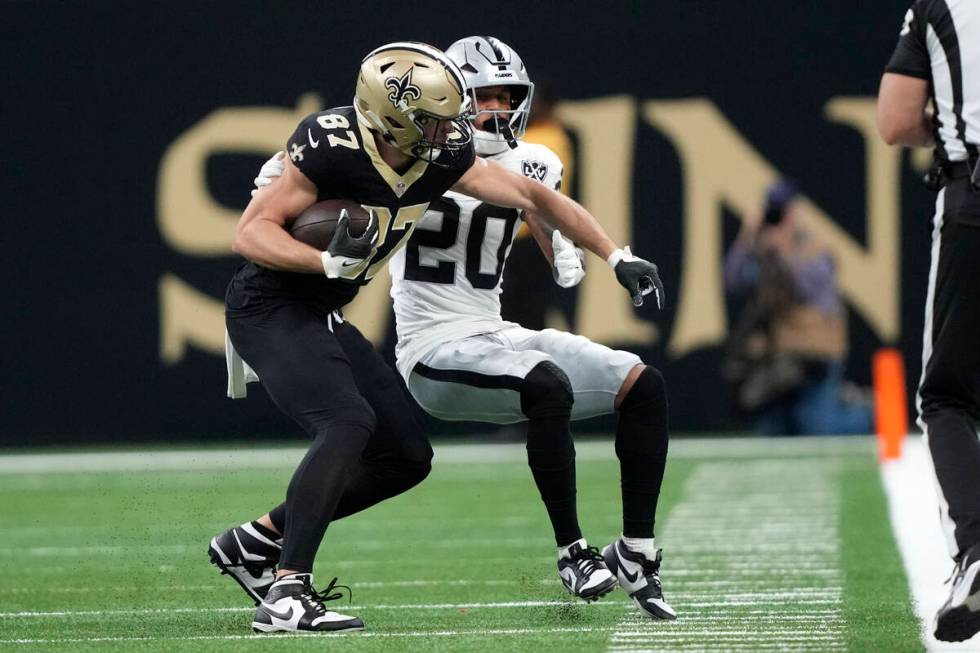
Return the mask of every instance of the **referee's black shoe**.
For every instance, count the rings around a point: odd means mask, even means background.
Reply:
[[[965,641],[980,632],[980,542],[969,548],[958,561],[953,575],[950,596],[937,613],[935,621],[935,636],[938,640],[950,642]]]

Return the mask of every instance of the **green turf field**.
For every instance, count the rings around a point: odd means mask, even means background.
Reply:
[[[330,527],[314,572],[321,586],[335,576],[353,589],[353,605],[334,608],[364,617],[367,630],[333,637],[329,646],[349,651],[515,651],[699,650],[922,651],[904,576],[887,521],[884,500],[870,439],[787,441],[675,441],[656,530],[664,553],[664,593],[681,615],[677,623],[642,621],[620,590],[589,606],[570,600],[557,579],[550,528],[518,446],[483,449],[439,447],[433,473],[419,489]],[[323,636],[253,636],[249,628],[251,612],[238,586],[209,566],[204,550],[211,535],[271,507],[284,492],[297,451],[249,457],[250,469],[236,470],[189,455],[193,470],[81,472],[0,473],[0,649],[24,651],[323,651]],[[618,470],[609,442],[581,446],[578,471],[581,523],[590,542],[601,547],[619,532]],[[154,452],[140,466],[180,466],[180,453]]]

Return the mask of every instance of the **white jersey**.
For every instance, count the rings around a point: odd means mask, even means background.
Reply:
[[[417,361],[436,345],[481,333],[492,332],[515,325],[503,320],[500,313],[501,282],[505,262],[521,222],[518,211],[489,205],[459,193],[448,192],[441,199],[432,202],[406,246],[398,251],[389,262],[398,342],[395,350],[398,370],[407,381]],[[514,171],[557,189],[561,181],[563,166],[557,155],[545,146],[519,142],[518,147],[487,158]]]

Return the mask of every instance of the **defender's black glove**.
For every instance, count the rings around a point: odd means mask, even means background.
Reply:
[[[346,210],[342,210],[341,215],[338,219],[335,232],[326,250],[321,255],[323,265],[325,273],[328,278],[341,278],[352,279],[357,277],[363,269],[365,261],[370,257],[378,237],[378,222],[372,212],[364,232],[361,236],[355,237],[350,234],[348,230],[350,218]]]
[[[628,246],[621,250],[617,250],[606,260],[614,270],[618,281],[630,293],[634,306],[641,306],[644,302],[643,297],[654,292],[658,309],[663,310],[666,304],[664,287],[659,277],[657,266],[643,259],[633,256]]]

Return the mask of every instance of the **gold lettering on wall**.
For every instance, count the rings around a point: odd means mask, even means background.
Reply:
[[[261,107],[227,108],[216,110],[178,137],[164,153],[158,178],[157,219],[159,230],[165,240],[176,252],[197,257],[220,257],[230,255],[234,229],[242,211],[224,206],[215,201],[208,190],[205,169],[208,157],[218,153],[257,153],[266,157],[284,147],[286,139],[301,118],[321,108],[321,102],[316,95],[303,95],[294,110]],[[159,283],[160,315],[160,357],[165,363],[174,364],[182,360],[189,345],[214,354],[223,353],[224,315],[223,301],[200,292],[170,274],[164,274]],[[242,179],[243,200],[248,197],[251,179]]]
[[[268,156],[285,147],[286,138],[292,133],[300,119],[320,108],[320,101],[315,95],[303,95],[294,110],[262,107],[228,108],[216,110],[177,138],[164,154],[158,179],[158,201],[157,212],[159,229],[164,238],[176,251],[193,256],[225,255],[229,253],[235,226],[241,214],[240,210],[224,206],[215,201],[207,188],[206,165],[209,156],[220,153],[256,153]],[[242,179],[243,202],[247,201],[252,179]]]
[[[224,352],[224,304],[190,286],[173,274],[164,274],[159,281],[158,286],[160,317],[160,354],[162,361],[168,364],[174,364],[183,359],[189,346],[211,353],[220,354]]]
[[[874,98],[842,98],[831,99],[825,106],[825,113],[830,121],[850,126],[862,134],[865,143],[866,217],[866,244],[862,246],[815,206],[811,205],[813,230],[834,252],[838,263],[839,281],[844,295],[884,342],[895,342],[900,336],[900,206],[899,180],[901,157],[901,149],[889,147],[878,135],[876,127],[876,102]],[[858,203],[854,210],[862,210]]]
[[[680,158],[683,174],[683,244],[664,243],[658,247],[682,246],[681,279],[667,294],[676,302],[677,312],[667,352],[674,357],[723,342],[727,332],[722,273],[722,206],[741,216],[757,211],[766,188],[779,174],[707,98],[644,101],[639,115],[672,142]],[[218,109],[177,138],[164,154],[158,178],[158,226],[165,241],[177,252],[194,257],[227,256],[240,211],[217,203],[207,188],[205,165],[210,155],[232,152],[268,154],[280,149],[300,118],[320,108],[316,96],[303,96],[295,109],[256,107]],[[873,98],[833,98],[824,109],[828,120],[858,131],[865,141],[866,206],[853,209],[867,213],[866,243],[858,242],[817,206],[807,200],[806,216],[814,232],[831,247],[837,257],[842,293],[884,342],[899,338],[899,191],[900,151],[886,147],[875,134]],[[632,220],[662,220],[655,207],[642,207],[634,214],[632,195],[638,102],[628,95],[564,102],[559,106],[560,119],[578,134],[580,146],[579,168],[582,203],[594,212],[615,242],[628,245],[633,239]],[[168,272],[159,280],[161,360],[170,364],[180,362],[190,346],[219,355],[223,350],[223,301],[200,292]],[[656,325],[636,318],[627,295],[604,264],[593,258],[579,292],[577,332],[601,343],[648,346],[657,341]],[[344,312],[375,345],[382,344],[391,320],[390,279],[385,266],[378,266],[377,276]],[[636,254],[655,259],[655,253],[640,250]],[[249,179],[243,181],[243,194],[249,191]]]
[[[634,218],[632,202],[633,168],[636,134],[636,102],[633,97],[623,95],[583,101],[564,101],[558,107],[558,114],[562,122],[578,134],[580,146],[578,163],[581,203],[597,217],[612,240],[623,246],[632,242],[632,222]],[[613,273],[604,262],[593,259],[589,260],[588,273],[580,286],[576,321],[578,333],[598,342],[646,346],[656,342],[656,325],[636,317],[627,292],[618,284]],[[633,253],[642,257],[652,257],[640,249]]]
[[[778,172],[747,142],[708,99],[646,101],[643,108],[644,118],[673,142],[683,165],[684,237],[679,305],[668,351],[675,358],[699,348],[722,343],[727,333],[722,272],[722,206],[727,206],[742,217],[758,210],[766,189],[778,176]],[[806,201],[807,221],[836,254],[840,271],[839,282],[844,295],[884,341],[898,337],[897,286],[898,227],[897,196],[898,154],[880,144],[874,129],[874,99],[840,99],[830,101],[827,108],[829,118],[856,127],[865,139],[868,161],[866,168],[868,179],[868,248],[863,248],[812,202]]]

